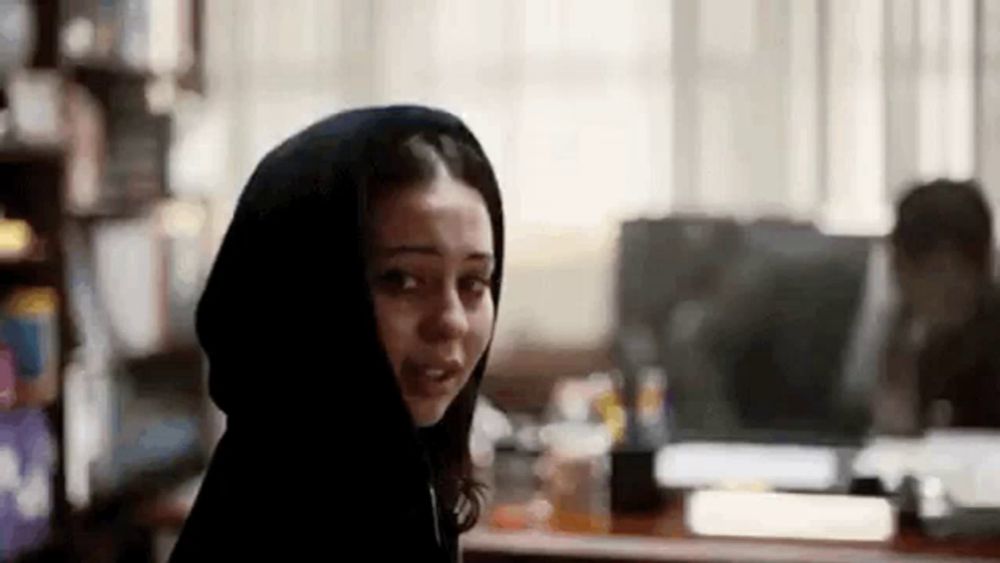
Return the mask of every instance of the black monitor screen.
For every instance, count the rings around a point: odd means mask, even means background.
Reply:
[[[619,266],[619,361],[625,374],[651,361],[663,366],[668,378],[670,434],[673,440],[710,439],[809,443],[855,441],[862,430],[840,413],[839,394],[847,352],[861,304],[870,246],[868,239],[827,235],[808,225],[763,222],[743,224],[712,219],[670,218],[632,222],[624,225]],[[652,345],[644,357],[640,347],[628,341],[643,333]]]

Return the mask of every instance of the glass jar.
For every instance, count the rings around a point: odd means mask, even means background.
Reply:
[[[542,440],[545,448],[540,468],[544,495],[550,506],[549,527],[558,531],[592,533],[606,532],[610,527],[610,464],[609,455],[612,439],[606,427],[600,424],[584,423],[558,423],[546,427],[543,431]]]

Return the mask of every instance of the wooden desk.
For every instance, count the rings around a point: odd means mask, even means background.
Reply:
[[[688,534],[684,528],[680,501],[667,502],[659,512],[637,516],[617,516],[612,519],[609,532],[601,534],[568,533],[555,531],[507,531],[492,527],[487,522],[461,538],[465,563],[531,563],[552,562],[565,563],[588,562],[700,562],[817,563],[976,563],[1000,560],[1000,538],[985,540],[933,540],[912,529],[903,529],[894,541],[887,545],[697,538]],[[190,508],[192,494],[187,493],[149,506],[139,513],[147,525],[158,529],[179,530]]]
[[[935,540],[924,536],[915,530],[905,529],[889,544],[857,544],[758,540],[695,538],[684,529],[680,502],[666,504],[660,512],[644,516],[613,517],[609,533],[593,534],[541,531],[505,531],[484,525],[463,536],[462,541],[465,563],[479,563],[602,562],[737,562],[854,563],[937,562],[974,563],[1000,560],[1000,538],[985,540]]]

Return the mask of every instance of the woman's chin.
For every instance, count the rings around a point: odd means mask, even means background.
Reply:
[[[416,427],[425,428],[433,426],[443,418],[448,404],[441,404],[431,401],[408,401],[408,406]]]

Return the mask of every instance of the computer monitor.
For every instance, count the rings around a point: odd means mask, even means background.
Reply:
[[[871,241],[864,238],[826,235],[809,225],[778,222],[740,223],[718,219],[670,218],[629,222],[623,226],[619,271],[618,363],[626,378],[651,362],[663,368],[668,380],[668,434],[670,442],[711,440],[768,443],[859,444],[865,429],[843,411],[839,399],[848,346],[859,315]]]

